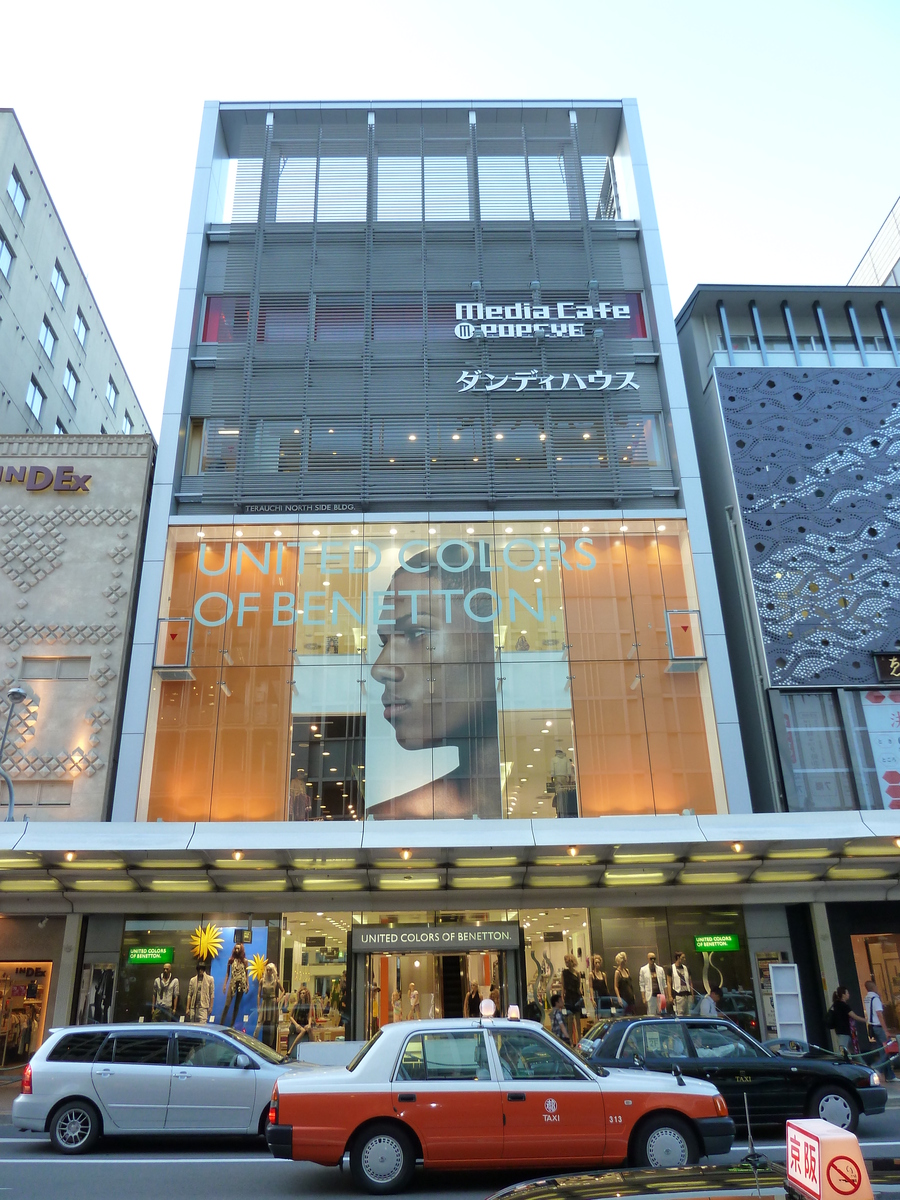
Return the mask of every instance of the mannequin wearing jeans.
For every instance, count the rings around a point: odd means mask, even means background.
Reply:
[[[240,1005],[249,988],[247,965],[243,943],[237,943],[228,962],[225,981],[223,983],[223,992],[226,996],[226,1002],[220,1020],[220,1024],[225,1025],[230,1005],[234,1000],[234,1007],[230,1026],[234,1027],[239,1013]]]

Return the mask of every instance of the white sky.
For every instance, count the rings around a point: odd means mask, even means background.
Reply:
[[[199,126],[203,100],[598,99],[635,96],[639,103],[674,307],[677,312],[697,282],[845,284],[900,192],[897,68],[900,63],[900,0],[619,0],[526,0],[447,4],[441,0],[309,3],[160,0],[154,5],[46,0],[41,5],[7,4],[0,23],[0,106],[14,106],[153,429],[159,429]]]

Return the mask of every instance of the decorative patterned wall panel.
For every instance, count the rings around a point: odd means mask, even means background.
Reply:
[[[867,683],[875,681],[872,653],[900,647],[900,372],[863,369],[759,369],[717,368],[717,378],[771,680],[774,686]]]

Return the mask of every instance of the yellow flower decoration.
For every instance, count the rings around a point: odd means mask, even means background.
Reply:
[[[265,975],[267,960],[264,955],[257,953],[253,957],[249,965],[248,970],[249,975],[253,980],[262,981]]]
[[[208,923],[206,927],[199,925],[191,936],[191,950],[194,957],[198,959],[209,959],[217,956],[223,945],[221,930],[212,923]]]

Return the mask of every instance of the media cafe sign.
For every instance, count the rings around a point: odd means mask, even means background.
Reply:
[[[358,927],[353,930],[353,950],[360,953],[380,953],[397,954],[409,952],[449,953],[505,949],[517,949],[519,945],[519,927],[516,923],[498,925],[464,926],[457,925],[435,926],[401,925],[390,928],[374,927]]]
[[[636,337],[646,336],[638,293],[627,293],[620,303],[605,300],[594,303],[566,300],[543,304],[521,301],[504,305],[486,305],[480,302],[457,302],[455,306],[456,324],[454,330],[457,339],[469,340],[477,336],[488,338],[533,338],[539,335],[556,338],[582,338],[590,335],[586,328],[587,323],[621,322],[630,326],[622,334]]]
[[[14,465],[0,465],[0,484],[22,484],[27,492],[41,492],[51,489],[57,493],[88,492],[92,474],[81,475],[76,473],[73,466],[67,465],[52,467],[41,465],[16,464]]]

